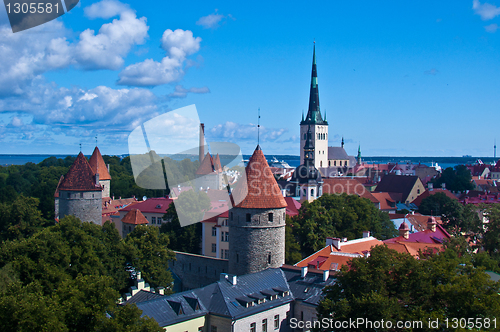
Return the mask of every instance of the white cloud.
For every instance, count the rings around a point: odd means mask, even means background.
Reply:
[[[500,8],[488,3],[481,4],[478,0],[473,0],[473,7],[472,7],[474,11],[477,15],[480,15],[482,20],[488,20],[492,19],[497,16],[500,15]]]
[[[228,18],[234,20],[236,19],[230,14],[226,15],[218,14],[218,10],[216,9],[215,8],[215,12],[209,15],[201,17],[196,23],[196,24],[201,26],[205,29],[215,29],[219,27],[221,22],[223,22],[224,19]]]
[[[74,51],[74,55],[79,65],[85,69],[110,69],[114,70],[118,69],[122,66],[124,61],[123,57],[128,54],[132,46],[144,43],[146,38],[149,27],[147,26],[145,17],[138,19],[133,11],[125,11],[120,14],[120,19],[114,19],[112,23],[104,24],[100,29],[97,35],[93,30],[87,29],[80,34],[80,40],[76,46]]]
[[[85,16],[86,16],[92,19],[98,18],[102,18],[107,19],[116,16],[125,11],[129,10],[129,6],[118,1],[114,0],[104,0],[97,3],[92,4],[84,9]]]
[[[175,91],[169,94],[168,97],[173,98],[184,98],[186,97],[188,93],[192,93],[199,94],[209,93],[210,91],[208,87],[204,87],[198,88],[193,87],[188,89],[185,88],[180,85],[176,85],[175,90]]]
[[[103,25],[96,35],[93,30],[84,30],[75,42],[71,42],[65,37],[71,34],[60,21],[55,20],[31,29],[31,33],[13,33],[9,27],[0,25],[0,73],[0,96],[14,94],[21,95],[26,87],[30,85],[32,80],[38,76],[48,71],[66,68],[72,65],[78,68],[89,70],[106,69],[117,69],[123,65],[124,58],[134,45],[144,43],[149,28],[146,24],[146,18],[139,18],[130,10],[126,10],[120,13],[120,18]]]
[[[229,121],[225,122],[225,123],[217,125],[206,131],[208,140],[211,141],[224,140],[236,142],[236,141],[257,140],[258,132],[258,128],[256,124],[240,124]],[[289,130],[285,128],[268,128],[260,125],[260,140],[264,142],[267,141],[276,141]]]
[[[161,47],[166,51],[167,55],[159,62],[152,59],[147,59],[142,62],[127,66],[123,71],[119,73],[119,77],[118,84],[122,85],[137,86],[155,86],[169,83],[177,81],[184,75],[183,66],[187,56],[197,52],[200,47],[201,37],[194,37],[192,31],[178,29],[174,31],[167,29],[163,34],[161,41]]]
[[[497,31],[498,27],[499,26],[495,23],[493,24],[491,24],[484,27],[487,32],[491,33],[495,33]]]

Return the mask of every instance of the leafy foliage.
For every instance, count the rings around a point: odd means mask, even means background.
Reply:
[[[446,184],[446,188],[452,191],[459,191],[461,192],[473,189],[471,172],[463,165],[458,165],[453,168],[449,167],[444,170],[439,178],[433,180],[436,187],[440,187],[444,183]]]
[[[491,280],[482,267],[474,267],[471,255],[464,255],[460,248],[449,246],[445,251],[438,254],[428,254],[425,259],[417,259],[408,254],[402,254],[383,246],[374,247],[369,258],[355,258],[339,273],[336,285],[326,288],[325,295],[318,308],[318,319],[333,317],[339,321],[361,318],[373,321],[422,321],[426,330],[428,319],[439,319],[442,323],[445,318],[456,317],[498,317],[500,313],[500,285]],[[377,331],[389,331],[395,329],[377,329]],[[375,329],[364,328],[363,331],[375,331]]]
[[[371,231],[372,235],[380,239],[385,239],[397,236],[397,232],[387,214],[378,210],[368,199],[361,198],[356,195],[348,195],[344,193],[340,195],[330,194],[325,194],[311,203],[305,202],[303,203],[298,216],[294,217],[290,226],[292,229],[292,234],[301,246],[301,252],[303,256],[307,256],[324,247],[326,237],[345,237],[352,239],[361,237],[363,231],[367,230]],[[287,243],[293,243],[289,231]]]

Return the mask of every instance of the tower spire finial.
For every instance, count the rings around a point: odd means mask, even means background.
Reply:
[[[96,148],[98,144],[97,145],[97,140],[98,138],[97,133],[95,137],[96,143]]]
[[[258,109],[258,146],[260,146],[260,106]]]
[[[80,152],[82,152],[82,145],[83,144],[79,143],[80,148]]]

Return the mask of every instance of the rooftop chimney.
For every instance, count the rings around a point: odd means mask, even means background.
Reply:
[[[237,276],[235,275],[233,275],[231,281],[232,285],[236,285],[237,283]]]
[[[333,238],[329,237],[327,237],[326,240],[326,246],[329,246],[333,244]]]
[[[332,238],[332,245],[338,250],[340,250],[341,246],[341,239],[337,238]]]
[[[305,278],[308,272],[308,267],[306,266],[304,267],[302,267],[301,270],[301,277],[304,278]]]
[[[161,295],[164,295],[164,292],[165,288],[163,287],[158,287],[157,289],[157,293]]]
[[[204,123],[202,123],[200,124],[199,149],[199,160],[200,164],[202,163],[204,156],[204,144],[205,146],[204,137]]]
[[[370,231],[363,231],[363,238],[367,238],[370,237]]]
[[[427,229],[432,230],[430,231],[435,232],[436,230],[436,223],[437,225],[435,217],[429,217],[427,223]]]
[[[323,281],[326,282],[328,280],[329,276],[329,270],[324,270],[323,273]]]
[[[432,182],[428,182],[427,184],[428,188],[429,191],[433,191],[433,183]]]
[[[400,236],[406,238],[404,239],[409,239],[409,235],[410,231],[408,224],[405,222],[403,222],[399,228],[399,234]]]

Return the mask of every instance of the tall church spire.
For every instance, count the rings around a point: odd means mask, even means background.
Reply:
[[[311,78],[310,95],[309,102],[309,106],[306,118],[301,124],[314,124],[327,125],[327,121],[323,120],[322,116],[320,112],[319,99],[319,92],[317,76],[317,72],[315,50],[315,43],[313,49],[313,57]]]

